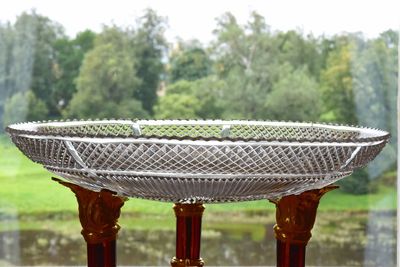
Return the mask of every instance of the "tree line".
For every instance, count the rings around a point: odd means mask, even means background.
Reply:
[[[154,10],[148,9],[127,28],[114,25],[104,26],[100,33],[87,30],[79,33],[73,38],[66,35],[63,26],[52,20],[33,11],[21,14],[12,25],[9,21],[0,25],[0,121],[3,127],[13,122],[67,118],[155,118],[160,119],[175,118],[284,120],[301,121],[317,121],[364,125],[389,130],[396,141],[396,119],[398,32],[389,29],[374,38],[367,38],[361,33],[344,33],[331,36],[316,36],[296,30],[284,31],[273,31],[260,14],[253,12],[246,24],[240,25],[232,14],[227,13],[216,19],[214,38],[210,44],[205,45],[196,40],[188,41],[179,40],[173,44],[168,43],[164,34],[167,27],[167,19],[158,15]],[[392,142],[373,166],[354,175],[357,179],[347,181],[348,191],[365,193],[370,189],[369,177],[377,177],[385,170],[395,168],[396,142]]]

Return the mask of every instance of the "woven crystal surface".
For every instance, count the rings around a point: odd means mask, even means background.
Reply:
[[[108,189],[120,195],[178,202],[218,202],[248,200],[264,198],[275,198],[288,194],[294,194],[328,185],[350,174],[356,168],[363,167],[379,153],[388,141],[389,134],[382,130],[345,126],[305,123],[246,121],[192,121],[100,120],[94,121],[44,122],[13,124],[7,128],[13,141],[24,154],[34,161],[44,165],[48,170],[84,187],[94,190]]]

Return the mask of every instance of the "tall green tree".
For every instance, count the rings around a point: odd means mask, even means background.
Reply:
[[[55,81],[55,71],[57,68],[57,61],[55,53],[54,45],[58,38],[65,38],[63,27],[57,23],[44,16],[39,15],[34,11],[29,12],[25,12],[18,16],[14,24],[9,23],[0,26],[0,88],[1,95],[0,100],[0,108],[1,118],[3,118],[5,100],[20,92],[24,94],[30,89],[37,98],[41,99],[45,104],[50,116],[57,116],[56,103],[52,97]]]
[[[242,26],[238,24],[235,17],[232,14],[228,13],[218,19],[218,27],[214,32],[216,35],[216,40],[213,45],[213,55],[216,59],[216,70],[220,78],[226,81],[227,85],[227,89],[224,93],[223,98],[225,101],[225,113],[227,117],[232,118],[259,119],[265,118],[263,110],[267,94],[271,91],[273,81],[276,74],[277,58],[274,56],[276,51],[271,40],[271,34],[268,26],[265,22],[263,17],[256,13],[252,13],[250,21],[246,25]]]
[[[80,118],[99,117],[147,117],[147,112],[143,110],[141,102],[134,97],[140,87],[141,81],[134,73],[136,73],[137,61],[132,50],[131,41],[126,33],[115,26],[106,28],[96,37],[93,49],[85,56],[77,81],[77,91],[74,95],[65,113],[65,117],[76,117]]]
[[[160,97],[155,109],[155,114],[156,118],[191,118],[214,119],[222,118],[223,112],[223,108],[220,100],[223,92],[226,86],[225,82],[220,80],[214,76],[211,76],[193,81],[181,80],[167,86],[165,95]],[[191,111],[187,110],[191,108]]]
[[[306,67],[301,68],[294,70],[288,63],[279,68],[279,79],[273,86],[272,92],[267,97],[265,105],[265,112],[270,119],[292,121],[317,121],[320,116],[322,104],[318,83],[311,77]]]
[[[186,80],[190,81],[199,79],[207,76],[211,74],[212,64],[211,60],[209,56],[205,50],[201,46],[197,46],[187,45],[183,43],[179,43],[177,49],[173,53],[170,59],[170,81],[175,82],[179,80]]]
[[[323,63],[323,58],[322,49],[320,49],[318,44],[319,40],[310,34],[305,36],[299,31],[290,30],[286,32],[279,32],[273,37],[273,41],[278,50],[276,56],[282,64],[288,63],[295,69],[299,68],[303,68],[303,66],[306,66],[307,70],[311,76],[318,80],[320,75],[321,67]]]
[[[157,15],[155,11],[151,9],[147,9],[142,17],[138,20],[136,29],[132,43],[135,48],[133,51],[137,63],[134,75],[140,78],[142,81],[135,93],[135,97],[143,103],[143,107],[147,112],[152,113],[152,109],[157,99],[157,91],[159,87],[161,79],[164,74],[164,69],[163,58],[166,54],[167,48],[168,48],[164,33],[166,26],[166,19]]]
[[[158,119],[194,119],[199,118],[196,114],[200,106],[199,101],[193,95],[183,94],[169,94],[159,99],[159,103],[155,107],[155,117]]]
[[[57,62],[54,68],[55,82],[51,97],[56,101],[58,109],[60,113],[68,105],[71,98],[76,91],[76,85],[75,81],[79,74],[80,67],[82,63],[85,54],[92,49],[95,37],[95,33],[89,30],[87,30],[77,34],[77,36],[73,39],[66,37],[58,39],[55,44],[55,49]]]
[[[223,118],[224,114],[224,103],[222,100],[224,92],[226,92],[227,88],[227,83],[216,76],[212,75],[195,81],[194,80],[193,93],[200,102],[200,107],[197,112],[197,114],[200,118],[207,119],[219,119]]]
[[[31,89],[37,97],[44,101],[49,111],[49,116],[55,116],[59,115],[57,107],[57,101],[52,97],[56,78],[57,62],[55,48],[55,44],[59,38],[65,38],[64,30],[62,26],[46,17],[33,12],[29,13],[24,13],[17,18],[14,27],[15,34],[13,50],[13,74],[15,92]]]
[[[322,73],[321,82],[325,108],[324,113],[321,118],[322,120],[333,121],[351,124],[357,124],[357,119],[353,87],[353,76],[351,63],[352,55],[354,48],[354,43],[348,42],[330,53],[328,57],[326,69]]]

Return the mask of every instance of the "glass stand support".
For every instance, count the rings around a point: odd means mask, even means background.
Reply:
[[[186,204],[176,203],[173,208],[176,216],[176,256],[171,261],[171,266],[176,267],[197,266],[199,267],[204,265],[204,263],[200,256],[201,231],[202,215],[205,208],[203,204]]]
[[[83,228],[81,232],[87,244],[87,263],[88,267],[116,267],[116,244],[117,234],[120,228],[120,226],[116,223],[120,215],[120,210],[124,203],[128,199],[114,195],[111,191],[103,190],[99,192],[92,191],[71,183],[65,182],[56,178],[52,179],[67,187],[73,191],[77,198],[79,209],[79,216],[80,222]]]
[[[305,258],[306,246],[311,237],[311,231],[314,225],[319,201],[324,194],[339,187],[331,185],[320,189],[310,190],[297,195],[291,195],[283,197],[277,200],[269,200],[276,205],[276,224],[274,227],[275,236],[277,241],[277,267],[305,267]]]

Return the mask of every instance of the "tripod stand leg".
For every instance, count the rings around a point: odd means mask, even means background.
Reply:
[[[52,179],[69,188],[75,193],[79,207],[79,218],[83,229],[81,232],[87,244],[87,263],[89,267],[116,267],[116,242],[117,234],[120,228],[120,226],[116,223],[120,215],[120,210],[124,203],[128,199],[114,195],[111,191],[104,190],[96,192],[86,189],[74,184],[62,181],[56,178]]]
[[[275,236],[277,240],[277,267],[305,267],[305,258],[306,246],[311,237],[311,231],[314,225],[319,201],[324,194],[339,187],[337,186],[328,186],[324,188],[307,191],[297,195],[284,196],[278,200],[269,200],[276,205],[276,225],[274,226]]]
[[[182,204],[178,203],[174,205],[174,209],[176,217],[176,255],[171,261],[171,266],[176,267],[197,266],[199,267],[204,265],[203,261],[200,257],[201,226],[202,219],[202,215],[205,208],[204,208],[203,204]]]

